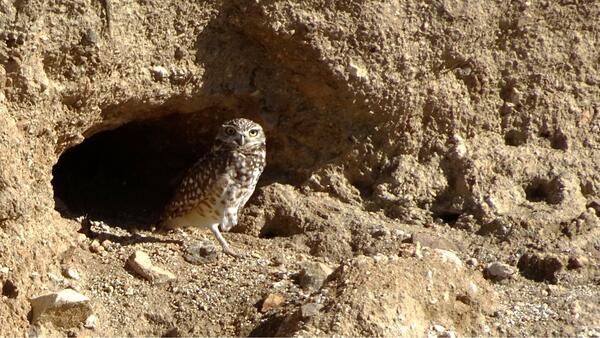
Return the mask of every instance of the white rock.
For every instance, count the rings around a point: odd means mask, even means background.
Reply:
[[[350,62],[348,66],[348,71],[350,74],[359,78],[366,79],[367,77],[367,72],[365,69],[358,65],[352,62]]]
[[[151,261],[149,256],[145,252],[141,251],[136,251],[128,258],[127,265],[130,268],[142,277],[146,279],[154,284],[159,284],[168,282],[176,278],[174,274],[166,270],[159,267],[154,266]]]
[[[68,269],[64,271],[65,276],[74,280],[80,280],[80,276],[77,271],[71,268]]]
[[[497,261],[487,265],[484,272],[487,277],[496,280],[503,280],[511,277],[514,273],[514,269],[507,264]]]
[[[326,264],[318,262],[307,262],[302,269],[299,274],[299,285],[306,290],[310,289],[317,290],[321,288],[324,282],[328,276],[332,274],[334,270]]]
[[[153,76],[156,80],[163,80],[169,77],[169,73],[167,69],[165,67],[159,66],[155,66],[150,69]]]
[[[47,273],[48,278],[52,281],[56,283],[59,283],[63,281],[63,278],[60,277],[53,273],[49,272],[50,273]]]
[[[91,315],[87,317],[83,326],[86,328],[91,329],[95,329],[97,322],[98,318],[95,314],[91,314]]]
[[[439,333],[445,332],[446,330],[444,326],[438,324],[434,324],[432,327],[434,331],[435,331]]]
[[[41,296],[30,300],[32,310],[32,324],[39,321],[46,322],[51,322],[56,326],[64,328],[69,328],[77,326],[92,314],[92,310],[89,298],[71,289],[65,289],[61,291]]]
[[[443,262],[448,262],[453,264],[457,269],[463,267],[463,263],[461,259],[453,252],[448,250],[438,249],[434,249],[435,252],[441,256]]]

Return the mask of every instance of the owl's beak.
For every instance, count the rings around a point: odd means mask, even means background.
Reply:
[[[242,134],[238,134],[235,139],[236,143],[238,143],[239,146],[243,146],[244,145],[246,140],[244,135]]]

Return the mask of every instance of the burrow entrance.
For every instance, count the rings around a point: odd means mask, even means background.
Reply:
[[[147,228],[156,222],[165,204],[171,196],[180,176],[201,156],[211,147],[216,127],[226,119],[235,117],[222,112],[208,116],[204,113],[172,114],[159,118],[131,122],[112,130],[99,132],[86,139],[80,144],[65,151],[53,168],[53,184],[56,209],[66,218],[72,218],[83,215],[95,220],[101,220],[110,225],[126,228]]]

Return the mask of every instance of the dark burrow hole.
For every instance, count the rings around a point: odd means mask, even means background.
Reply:
[[[72,218],[83,215],[95,220],[101,220],[108,224],[126,228],[148,228],[155,223],[169,198],[181,174],[211,147],[215,127],[227,117],[224,113],[216,114],[219,118],[200,113],[193,114],[172,114],[159,118],[131,122],[115,129],[101,132],[87,138],[80,144],[65,151],[53,168],[53,182],[55,206],[64,218]]]
[[[304,232],[301,226],[301,222],[298,218],[291,215],[282,215],[277,213],[273,218],[267,219],[259,234],[259,238],[265,238],[269,239],[277,237],[290,237]]]
[[[505,139],[505,144],[511,146],[519,146],[525,144],[527,141],[527,137],[525,133],[521,131],[513,129],[507,132],[504,137]]]
[[[557,204],[561,202],[560,189],[557,180],[549,180],[541,178],[536,178],[530,183],[524,187],[525,192],[527,200],[531,202],[544,202],[550,204]]]
[[[446,211],[442,211],[440,212],[434,213],[433,217],[441,219],[444,223],[451,225],[453,225],[457,222],[461,215],[462,214],[458,212]]]
[[[554,149],[566,151],[569,147],[568,136],[561,131],[563,130],[558,129],[556,130],[544,130],[539,133],[540,137],[544,138],[550,141],[550,146]]]

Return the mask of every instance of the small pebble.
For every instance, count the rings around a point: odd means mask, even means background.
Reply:
[[[161,81],[168,78],[169,77],[169,73],[168,71],[165,67],[159,66],[155,66],[151,68],[151,72],[155,80],[160,81]]]
[[[64,270],[63,275],[68,278],[70,278],[74,280],[80,280],[80,276],[77,271],[71,268],[67,268],[69,269]]]
[[[488,264],[484,271],[484,277],[492,280],[499,281],[507,279],[511,277],[514,273],[514,269],[507,264],[497,261],[492,263]]]
[[[88,316],[84,323],[83,327],[90,329],[95,329],[97,323],[98,317],[94,314],[90,314],[92,315]]]

